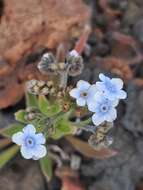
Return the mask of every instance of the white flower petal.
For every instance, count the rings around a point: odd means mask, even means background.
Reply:
[[[112,81],[111,82],[115,85],[117,85],[115,86],[119,89],[122,89],[123,87],[123,81],[119,78],[114,78],[110,80]]]
[[[82,91],[87,90],[88,90],[91,85],[86,81],[80,80],[79,82],[78,80],[77,87],[78,89]]]
[[[100,116],[99,116],[95,113],[92,117],[92,119],[93,123],[97,126],[104,122],[104,118]]]
[[[40,158],[44,157],[47,153],[46,147],[43,145],[37,145],[33,151],[33,153],[34,157],[39,158]]]
[[[92,112],[95,112],[96,110],[96,103],[90,102],[88,104],[88,110]]]
[[[25,125],[27,126],[23,128],[23,132],[26,134],[35,134],[36,132],[36,130],[34,126],[35,125],[29,124],[27,125]]]
[[[114,121],[117,117],[117,112],[115,108],[111,109],[111,110],[108,114],[107,116],[106,114],[106,121],[110,122]]]
[[[71,97],[75,98],[79,98],[80,94],[80,91],[76,88],[75,88],[71,90],[69,94],[70,94]]]
[[[43,134],[41,133],[39,133],[35,135],[36,144],[45,144],[46,140]]]
[[[23,133],[21,132],[17,132],[19,133],[15,133],[12,137],[12,142],[16,143],[18,145],[22,145],[23,141]]]
[[[94,97],[98,91],[97,87],[95,86],[97,85],[91,85],[88,91],[88,94],[90,98],[94,98]]]
[[[126,99],[127,98],[127,94],[124,90],[120,90],[119,94],[118,94],[120,99]]]
[[[103,82],[96,82],[96,89],[100,92],[102,92],[106,90],[105,86]]]
[[[86,100],[83,98],[78,98],[76,101],[77,105],[80,106],[85,106],[86,104]]]
[[[102,73],[99,74],[99,79],[104,82],[105,80],[110,79],[110,78],[106,76]]]
[[[39,157],[37,157],[33,156],[32,159],[35,160],[39,160]]]
[[[33,157],[32,152],[32,151],[25,146],[22,146],[20,150],[20,151],[22,155],[25,159],[31,159]]]
[[[119,104],[119,99],[114,99],[116,100],[112,101],[112,106],[115,107]]]

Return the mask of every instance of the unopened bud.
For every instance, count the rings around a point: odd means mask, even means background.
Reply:
[[[48,95],[49,93],[49,89],[45,87],[42,89],[41,88],[40,94],[43,95]]]
[[[67,73],[71,76],[76,76],[82,73],[84,67],[83,62],[83,60],[81,56],[74,50],[72,51],[71,51],[67,57],[67,58],[66,60],[69,67],[69,73]]]
[[[25,119],[30,121],[31,120],[35,119],[35,114],[34,113],[30,113],[26,115],[25,118]]]
[[[54,72],[55,71],[55,67],[52,65],[55,65],[55,59],[52,53],[46,53],[46,55],[45,53],[41,59],[40,63],[37,65],[39,66],[37,66],[41,73],[46,74],[50,72]]]

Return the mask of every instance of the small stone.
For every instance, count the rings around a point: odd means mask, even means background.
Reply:
[[[73,170],[78,170],[80,168],[81,160],[81,159],[78,155],[72,154],[71,156],[71,160],[70,165]]]

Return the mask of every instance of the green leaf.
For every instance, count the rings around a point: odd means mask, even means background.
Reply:
[[[38,107],[38,101],[36,95],[31,94],[27,92],[26,95],[26,103],[27,107]]]
[[[0,134],[3,136],[11,138],[13,134],[22,130],[24,126],[23,124],[12,124],[12,125],[6,128],[0,130]]]
[[[42,113],[46,115],[48,114],[48,107],[50,106],[48,101],[46,97],[44,95],[40,95],[42,96],[39,96],[38,102],[39,108]]]
[[[17,145],[15,145],[7,149],[0,154],[0,169],[13,157],[14,157],[17,152],[18,152],[19,148]]]
[[[50,181],[53,175],[52,160],[50,158],[46,157],[45,157],[41,159],[40,158],[40,163],[41,169],[44,175],[48,182]]]
[[[28,123],[25,118],[26,114],[25,110],[19,110],[19,111],[15,113],[15,118],[16,120],[21,122],[24,123]]]
[[[60,112],[61,111],[61,107],[58,102],[55,102],[51,104],[49,103],[46,97],[41,95],[42,96],[39,96],[38,104],[39,106],[40,111],[47,116],[50,117]]]
[[[56,114],[60,112],[61,111],[62,111],[61,107],[58,102],[55,102],[54,104],[49,107],[48,111],[51,116]]]
[[[55,132],[52,136],[52,138],[57,139],[58,139],[66,135],[73,134],[74,134],[76,130],[75,126],[72,126],[68,120],[64,118],[61,118],[56,122],[54,128],[55,126]]]

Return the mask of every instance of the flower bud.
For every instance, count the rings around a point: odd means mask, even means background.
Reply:
[[[32,81],[27,82],[27,88],[28,92],[29,92],[36,95],[46,95],[50,94],[50,93],[52,86],[47,86],[53,84],[51,82],[49,85],[48,81],[47,83],[43,81],[34,80],[30,80]],[[53,89],[52,91],[51,95],[53,93]],[[54,91],[55,93],[55,90]]]
[[[41,59],[41,60],[38,65],[39,66],[37,66],[40,72],[44,74],[50,73],[53,72],[51,73],[56,72],[54,71],[58,69],[57,68],[55,62],[56,62],[54,57],[52,53],[47,53],[45,54],[44,54],[42,58]]]
[[[74,50],[70,52],[66,59],[68,66],[69,70],[68,74],[71,76],[76,76],[81,74],[83,70],[84,66],[83,64],[83,60],[81,56],[75,51]]]

